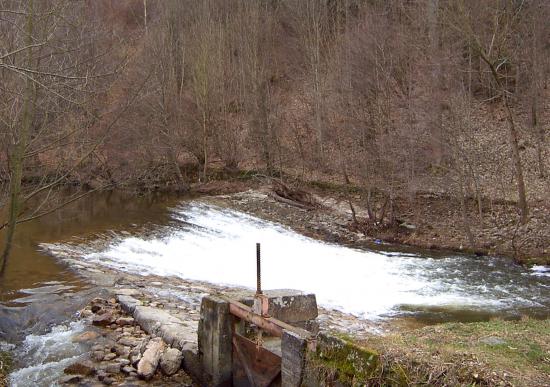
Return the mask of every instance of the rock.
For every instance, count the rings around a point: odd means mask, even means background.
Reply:
[[[485,344],[492,346],[501,345],[506,344],[506,341],[498,337],[493,336],[489,336],[489,337],[482,338],[480,341]]]
[[[129,356],[130,352],[130,348],[126,346],[118,345],[118,343],[115,347],[116,353],[118,356],[126,358]]]
[[[128,296],[133,297],[140,296],[141,294],[141,292],[135,289],[122,288],[118,288],[114,290],[114,293],[118,296]]]
[[[91,307],[91,311],[94,313],[96,313],[100,311],[101,309],[102,311],[102,309],[101,305],[92,305]]]
[[[76,374],[74,375],[67,375],[62,377],[59,381],[60,384],[75,384],[81,382],[84,377],[81,375]]]
[[[122,367],[126,366],[130,364],[130,360],[126,359],[117,359],[117,361],[120,365]]]
[[[79,312],[79,317],[83,319],[85,319],[92,316],[93,314],[94,313],[90,310],[88,309],[84,309]]]
[[[114,378],[110,376],[107,376],[103,378],[102,382],[106,385],[110,385],[114,383],[115,381],[115,379]]]
[[[73,375],[82,375],[86,376],[93,375],[95,372],[95,368],[92,362],[88,361],[84,361],[80,362],[77,362],[70,365],[64,369],[64,373],[66,374]]]
[[[104,351],[93,351],[91,354],[91,358],[96,361],[101,361],[105,358],[105,354]]]
[[[122,309],[128,313],[132,314],[137,306],[141,306],[142,302],[138,300],[131,296],[123,295],[118,295],[117,298],[119,302]]]
[[[160,365],[162,370],[166,375],[170,376],[176,373],[180,369],[183,357],[182,352],[177,349],[173,348],[167,348],[161,356],[160,361]]]
[[[72,342],[88,342],[96,339],[100,335],[96,332],[92,331],[87,331],[85,332],[80,334],[72,338]]]
[[[126,336],[122,336],[118,341],[119,344],[125,346],[133,347],[137,346],[142,343],[142,340],[140,339],[135,338]]]
[[[128,375],[136,372],[136,369],[133,367],[128,365],[123,367],[122,368],[122,372]]]
[[[112,374],[116,374],[121,372],[121,367],[119,363],[117,362],[110,362],[108,363],[104,363],[101,365],[103,370],[107,373]]]
[[[141,353],[139,353],[130,356],[130,361],[133,366],[137,366],[138,362],[140,361],[142,357]]]
[[[116,358],[117,357],[116,353],[109,353],[105,355],[103,360],[108,361],[110,361]]]
[[[161,338],[156,338],[150,340],[142,357],[138,364],[137,372],[139,376],[147,380],[151,378],[154,374],[158,365],[161,356],[164,349],[164,343]]]
[[[106,312],[106,313],[99,315],[94,316],[93,320],[92,321],[93,325],[106,327],[107,326],[111,324],[113,320],[113,317],[112,312]]]
[[[100,369],[100,370],[97,371],[97,376],[98,380],[102,381],[107,375],[108,377],[108,375],[105,371]]]

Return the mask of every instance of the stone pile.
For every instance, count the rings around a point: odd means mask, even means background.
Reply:
[[[125,386],[138,385],[170,385],[189,386],[193,385],[191,379],[182,370],[182,355],[181,351],[166,344],[161,337],[154,337],[143,330],[136,322],[133,317],[128,315],[124,312],[115,298],[108,299],[96,298],[79,315],[91,324],[90,329],[73,338],[73,341],[88,345],[90,350],[87,358],[78,361],[66,367],[64,371],[66,375],[59,382],[66,385],[92,386],[109,385]]]

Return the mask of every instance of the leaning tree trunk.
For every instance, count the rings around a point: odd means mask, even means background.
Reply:
[[[486,63],[490,70],[493,78],[503,99],[505,109],[507,114],[507,118],[509,125],[509,136],[512,159],[517,186],[518,194],[518,205],[521,216],[521,223],[524,224],[528,221],[528,207],[526,195],[526,191],[520,154],[517,128],[516,128],[512,111],[510,107],[507,92],[508,92],[503,84],[493,63],[487,56],[483,50],[478,45],[477,49],[482,60]]]
[[[518,141],[518,135],[511,110],[507,98],[505,94],[503,94],[509,122],[509,130],[511,150],[514,167],[516,178],[519,200],[518,205],[521,215],[521,224],[526,224],[528,217],[528,209],[525,186]]]

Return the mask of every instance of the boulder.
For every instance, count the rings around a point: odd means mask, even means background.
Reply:
[[[170,376],[176,373],[180,369],[182,362],[183,356],[181,351],[177,349],[173,348],[167,348],[163,353],[160,359],[160,366],[164,374]]]
[[[163,352],[165,345],[161,338],[155,338],[150,340],[143,355],[141,359],[138,363],[137,371],[139,376],[147,380],[151,378],[154,374],[156,370],[159,363],[160,358]]]

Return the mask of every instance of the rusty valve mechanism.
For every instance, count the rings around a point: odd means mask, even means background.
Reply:
[[[253,312],[264,317],[269,317],[268,310],[269,305],[269,301],[267,296],[263,294],[261,287],[261,248],[260,243],[256,243],[256,258],[257,280],[257,287],[256,292],[254,298]]]

